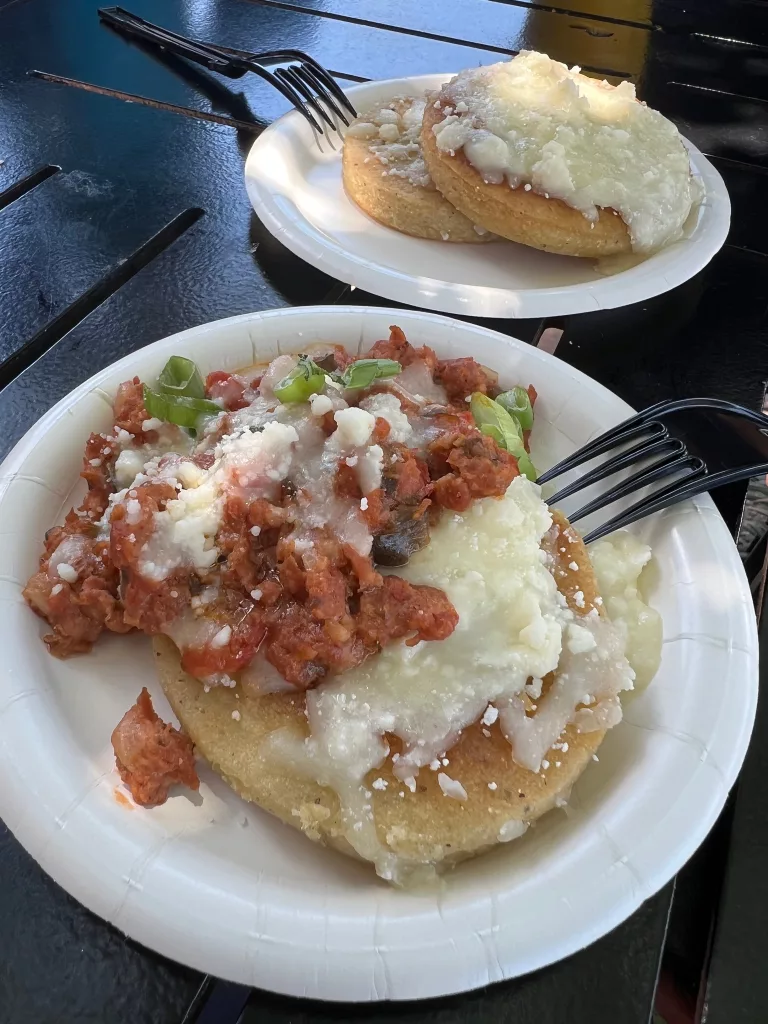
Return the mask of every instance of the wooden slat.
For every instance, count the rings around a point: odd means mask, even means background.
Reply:
[[[665,113],[674,120],[683,134],[705,153],[768,168],[768,105],[717,91],[710,91],[703,87],[690,87],[683,83],[671,82],[665,90]]]
[[[487,0],[492,2],[585,17],[614,24],[624,24],[636,27],[648,27],[652,25],[652,11],[654,0],[623,0],[619,3],[614,0],[553,0],[549,2],[545,0]]]
[[[741,42],[711,37],[695,33],[683,35],[653,32],[647,58],[648,64],[641,90],[647,97],[650,81],[665,85],[672,81],[713,89],[745,97],[751,97],[768,102],[768,50]],[[768,24],[768,9],[765,18]],[[663,95],[663,87],[658,94]]]
[[[765,339],[768,335],[768,308],[765,295],[765,283],[768,278],[768,257],[728,245],[694,278],[670,292],[625,308],[557,318],[557,323],[566,330],[557,355],[600,381],[636,408],[643,409],[662,399],[705,395],[759,408],[766,374]]]
[[[123,181],[106,178],[77,169],[61,171],[0,212],[0,308],[4,310],[2,333],[0,337],[0,365],[16,353],[29,338],[41,331],[81,295],[93,287],[182,211],[170,194],[137,217],[140,200],[135,188]]]
[[[44,316],[59,313],[92,282],[89,266],[97,276],[131,250],[121,239],[144,240],[172,212],[194,206],[206,210],[205,215],[183,236],[92,312],[35,365],[34,374],[50,368],[45,378],[22,375],[21,391],[12,386],[0,396],[0,426],[3,454],[47,407],[97,370],[127,352],[167,334],[204,321],[261,308],[322,301],[334,285],[333,280],[303,263],[266,232],[252,211],[242,184],[242,154],[237,133],[230,129],[93,94],[61,88],[62,102],[51,102],[58,87],[48,86],[46,91],[26,94],[45,99],[33,112],[37,130],[26,137],[24,154],[16,150],[17,163],[44,166],[54,154],[65,169],[0,213],[0,226],[14,210],[18,231],[0,236],[0,247],[11,244],[6,271],[15,264],[30,269],[12,282],[0,273],[0,307],[3,323],[18,323],[19,309],[33,318],[28,334],[40,327],[37,294],[54,295],[57,305]],[[45,196],[42,192],[75,166],[74,184],[92,187],[90,223],[77,191],[73,197],[59,190]],[[46,277],[46,255],[52,259],[51,280]],[[153,148],[152,139],[165,142]],[[59,116],[65,105],[68,117]]]
[[[653,0],[653,23],[668,32],[696,32],[731,39],[764,44],[768,43],[768,14],[764,0],[677,0]]]
[[[64,892],[29,856],[0,821],[0,877],[3,881],[0,920],[0,947],[3,951],[4,968],[0,980],[0,1022],[7,1024],[177,1024],[200,985],[200,976],[196,971],[152,954],[151,962],[146,950],[96,917]]]
[[[765,816],[765,781],[768,770],[768,703],[759,699],[752,741],[736,789],[731,847],[714,937],[705,1001],[708,1024],[755,1024],[768,1020],[768,988],[763,982],[765,967],[764,955],[765,911],[768,904],[768,879],[764,870],[768,853],[768,833]],[[760,635],[761,651],[765,651],[768,640],[768,615],[763,614]],[[768,684],[765,663],[762,659],[760,674],[761,692]]]
[[[612,24],[531,7],[494,3],[487,0],[452,0],[445,2],[430,0],[416,4],[395,0],[357,0],[353,5],[343,0],[252,0],[260,5],[299,9],[333,20],[337,19],[380,27],[392,27],[480,47],[487,46],[500,51],[500,57],[525,49],[542,49],[556,59],[614,75],[636,76],[641,71],[649,30],[620,24]]]
[[[712,161],[723,177],[730,197],[732,207],[731,226],[728,241],[732,245],[768,255],[768,208],[765,202],[765,197],[768,192],[768,168],[742,163],[724,158],[712,157]]]

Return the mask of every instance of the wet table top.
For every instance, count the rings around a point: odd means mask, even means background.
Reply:
[[[258,309],[321,303],[382,304],[302,263],[266,232],[250,208],[242,183],[244,157],[261,128],[285,110],[283,97],[252,76],[235,82],[126,41],[99,22],[95,0],[0,0],[0,445],[4,455],[42,413],[88,376],[140,346],[198,323]],[[708,394],[760,408],[768,353],[768,212],[768,0],[449,0],[131,0],[133,12],[188,35],[243,49],[301,48],[345,82],[458,69],[533,48],[616,81],[630,79],[643,99],[666,114],[711,159],[726,181],[734,208],[728,243],[699,276],[666,295],[623,309],[543,320],[485,321],[487,325],[534,344],[548,325],[565,330],[558,354],[640,408],[662,398]],[[173,1024],[254,1022],[388,1021],[646,1024],[655,1004],[667,1024],[703,1019],[713,1024],[749,1024],[768,1019],[768,994],[759,953],[768,889],[762,872],[768,833],[764,815],[767,720],[761,707],[753,744],[736,791],[713,833],[683,872],[614,932],[582,952],[540,973],[463,996],[420,1004],[355,1007],[282,998],[221,983],[144,950],[83,909],[46,877],[0,822],[0,1024]],[[763,560],[761,496],[751,494],[739,543],[758,590]],[[737,534],[744,488],[721,495],[721,509]]]

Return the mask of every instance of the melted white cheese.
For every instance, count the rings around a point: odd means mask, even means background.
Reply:
[[[693,205],[700,197],[700,185],[691,175],[688,155],[676,127],[659,113],[636,100],[634,85],[624,80],[617,88],[582,75],[540,53],[524,51],[510,61],[463,71],[442,90],[441,99],[446,116],[434,129],[438,149],[451,154],[461,150],[489,184],[507,180],[513,188],[525,183],[547,197],[559,198],[594,221],[600,208],[617,210],[628,227],[634,251],[648,254],[681,237],[684,225]]]
[[[632,685],[632,671],[621,655],[621,637],[596,615],[575,621],[547,568],[539,543],[552,524],[550,513],[540,498],[538,487],[521,477],[514,480],[503,499],[481,499],[462,515],[446,513],[433,530],[430,544],[397,573],[415,584],[427,584],[444,590],[460,615],[456,631],[444,641],[390,644],[376,657],[307,693],[308,738],[304,741],[279,733],[271,740],[275,754],[339,793],[350,843],[387,878],[398,872],[397,858],[378,843],[363,781],[368,772],[382,764],[389,752],[385,734],[400,737],[403,749],[392,770],[406,785],[416,787],[412,777],[451,747],[465,728],[486,714],[490,703],[497,705],[516,759],[533,770],[575,714],[577,706],[588,691],[597,705],[615,708],[617,691]],[[561,666],[564,684],[543,705],[543,715],[533,730],[517,721],[516,710],[528,678],[540,679]],[[460,798],[458,790],[447,775],[441,788],[449,795]],[[564,642],[576,638],[575,652]]]
[[[626,656],[636,675],[636,687],[641,688],[647,685],[656,673],[660,664],[663,626],[660,614],[643,599],[640,590],[643,570],[651,559],[651,549],[629,533],[621,531],[594,544],[590,549],[591,560],[608,616],[624,637]]]

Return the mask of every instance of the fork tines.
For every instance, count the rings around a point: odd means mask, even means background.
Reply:
[[[638,472],[617,484],[569,516],[570,521],[577,521],[636,491],[665,478],[676,478],[587,534],[583,539],[588,543],[672,505],[723,485],[768,473],[768,419],[765,415],[720,399],[692,398],[659,403],[606,432],[542,475],[537,482],[543,484],[604,454],[616,451],[611,457],[558,491],[549,501],[553,504],[625,469],[637,466]],[[671,417],[693,447],[704,456],[692,455],[684,441],[670,434],[665,420]]]
[[[230,49],[188,38],[153,24],[119,7],[99,9],[100,18],[119,31],[155,44],[164,50],[204,66],[211,70],[230,78],[239,78],[249,72],[256,74],[281,92],[319,134],[329,130],[339,132],[336,119],[349,126],[349,117],[357,117],[357,111],[328,71],[309,55],[297,50],[276,50],[257,53]],[[270,70],[271,66],[288,63],[288,66]]]
[[[648,417],[671,411],[671,407],[680,403],[661,403],[601,435],[539,477],[538,483],[543,484],[592,460],[600,455],[619,448],[618,453],[563,487],[548,500],[552,506],[566,498],[625,469],[643,464],[639,471],[582,506],[568,517],[571,522],[577,522],[622,498],[667,477],[676,476],[674,481],[637,502],[587,534],[583,539],[589,543],[682,499],[679,495],[700,483],[708,470],[702,459],[691,456],[684,441],[671,437],[665,423]]]

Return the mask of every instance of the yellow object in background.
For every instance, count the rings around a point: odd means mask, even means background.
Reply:
[[[633,25],[594,21],[589,24],[577,17],[571,18],[545,11],[531,10],[527,20],[525,34],[527,45],[571,66],[576,64],[585,69],[585,74],[596,75],[587,68],[605,68],[621,73],[622,77],[599,75],[616,85],[627,74],[636,83],[642,76],[652,29],[639,27],[648,21],[649,3],[645,0],[624,0],[618,13],[615,0],[592,0],[590,12],[608,18],[620,16],[623,21],[638,23]]]

